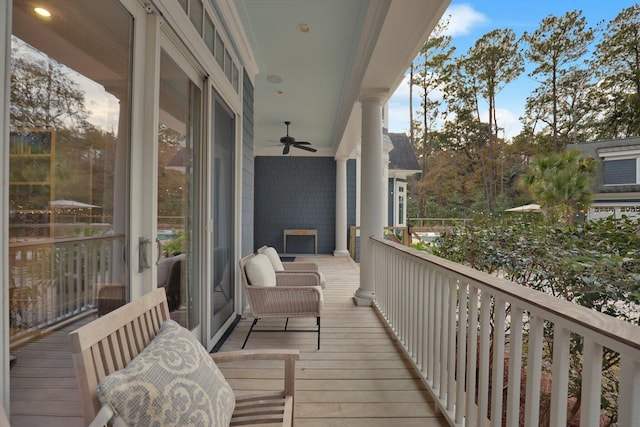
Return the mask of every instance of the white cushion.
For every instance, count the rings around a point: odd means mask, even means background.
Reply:
[[[267,256],[272,264],[274,271],[281,272],[285,270],[281,260],[276,250],[272,247],[259,248],[258,252]]]
[[[269,258],[263,254],[258,254],[249,260],[245,267],[245,271],[250,285],[257,287],[276,287],[276,274]]]
[[[229,426],[235,405],[235,397],[231,388],[205,349],[188,330],[171,320],[166,320],[156,336],[141,353],[124,368],[104,378],[97,387],[97,394],[102,404],[111,406],[115,413],[115,420],[122,421],[130,426]]]

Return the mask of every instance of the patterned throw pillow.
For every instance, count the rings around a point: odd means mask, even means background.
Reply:
[[[129,426],[228,426],[235,406],[235,398],[230,386],[203,346],[192,336],[190,332],[172,320],[166,320],[157,335],[141,353],[129,363],[127,367],[104,378],[97,387],[97,394],[102,404],[110,404],[117,415]]]

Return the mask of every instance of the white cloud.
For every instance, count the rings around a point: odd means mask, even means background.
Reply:
[[[522,125],[519,120],[517,115],[510,110],[503,108],[496,108],[496,115],[498,126],[504,130],[504,136],[507,138],[511,138],[519,134],[522,129]],[[488,110],[483,110],[480,115],[483,122],[488,122]],[[502,136],[500,133],[497,135]]]
[[[488,21],[487,16],[475,10],[470,4],[465,3],[463,4],[453,4],[448,8],[443,17],[443,19],[449,19],[449,25],[445,34],[452,36],[452,37],[469,34],[473,28]]]
[[[408,132],[409,128],[409,86],[408,84],[409,76],[407,73],[402,82],[388,101],[388,120],[389,132]]]

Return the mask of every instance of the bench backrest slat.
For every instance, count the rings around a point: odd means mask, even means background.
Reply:
[[[78,329],[70,334],[73,361],[79,385],[85,423],[89,424],[95,417],[100,408],[100,404],[96,392],[96,388],[101,379],[110,374],[125,367],[133,358],[137,356],[156,335],[162,323],[170,317],[164,288],[159,288],[130,303],[115,310]]]

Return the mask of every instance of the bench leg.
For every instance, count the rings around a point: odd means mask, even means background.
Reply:
[[[253,322],[247,335],[241,348],[244,349],[250,335],[252,331],[258,320],[258,318],[255,318],[253,321]]]

